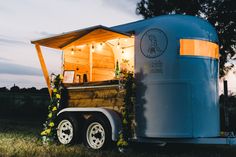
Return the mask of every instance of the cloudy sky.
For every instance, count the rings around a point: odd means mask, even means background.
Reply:
[[[141,17],[136,15],[135,12],[136,4],[138,0],[62,0],[0,0],[0,80],[0,87],[5,86],[9,88],[15,84],[21,87],[30,87],[35,86],[39,88],[46,86],[43,77],[40,66],[34,46],[29,42],[32,40],[37,39],[64,32],[71,31],[99,24],[107,26],[112,26],[134,21],[141,19]],[[61,57],[61,52],[51,49],[43,48],[43,53],[49,72],[60,73]]]
[[[34,46],[29,41],[46,37],[50,35],[58,34],[100,24],[107,26],[112,26],[142,19],[142,17],[135,14],[136,3],[140,0],[0,0],[0,87],[5,86],[9,88],[15,84],[21,87],[30,87],[34,86],[38,88],[46,87]],[[60,73],[61,57],[61,52],[51,49],[43,48],[43,53],[49,72]],[[229,89],[236,92],[236,78],[235,74],[231,73],[228,78],[229,80]],[[222,90],[222,84],[220,84],[221,88]]]

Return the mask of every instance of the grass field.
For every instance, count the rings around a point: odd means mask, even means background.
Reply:
[[[22,119],[12,119],[0,118],[0,156],[30,156],[28,157],[38,156],[42,157],[47,156],[51,156],[60,157],[67,156],[90,157],[140,157],[226,157],[224,156],[235,157],[236,155],[236,147],[222,146],[217,146],[207,145],[203,146],[197,145],[171,145],[163,147],[159,147],[151,145],[138,145],[136,144],[124,154],[119,153],[116,149],[111,150],[107,151],[92,151],[86,148],[82,145],[72,146],[68,147],[56,144],[53,144],[48,146],[42,145],[39,134],[41,127],[41,122],[36,120],[34,122],[33,120],[29,121]]]

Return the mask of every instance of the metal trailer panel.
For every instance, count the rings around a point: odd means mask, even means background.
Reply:
[[[202,19],[196,17],[180,15],[174,15],[172,16],[162,16],[151,19],[113,27],[113,29],[126,32],[132,31],[135,32],[135,75],[137,83],[136,115],[137,127],[137,137],[162,138],[179,138],[214,137],[218,137],[220,132],[219,110],[218,97],[218,60],[214,58],[199,56],[180,56],[180,39],[195,39],[218,43],[217,33],[210,24]]]
[[[161,138],[137,138],[131,139],[129,140],[133,142],[150,143],[162,144],[173,143],[179,143],[184,144],[182,143],[189,144],[204,144],[221,145],[235,145],[236,143],[236,138],[234,137],[214,137],[212,138],[167,138],[169,139]]]

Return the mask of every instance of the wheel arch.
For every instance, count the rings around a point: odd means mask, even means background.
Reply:
[[[111,127],[111,134],[113,142],[118,140],[119,132],[121,130],[121,126],[122,126],[121,120],[118,114],[118,113],[113,110],[105,108],[66,108],[59,111],[60,112],[56,115],[58,116],[62,115],[61,114],[73,112],[73,113],[77,112],[82,113],[90,112],[91,113],[99,113],[104,115],[108,120]]]

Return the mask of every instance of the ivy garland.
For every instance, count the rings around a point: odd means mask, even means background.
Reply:
[[[61,97],[62,83],[63,76],[62,75],[58,75],[52,74],[52,77],[54,77],[53,81],[51,81],[52,95],[50,102],[50,104],[48,107],[48,114],[46,122],[42,125],[44,126],[42,133],[41,131],[42,140],[44,144],[48,144],[53,141],[56,137],[56,129],[55,122],[57,114],[59,110]]]
[[[121,72],[120,75],[120,80],[121,88],[126,90],[125,91],[124,103],[121,108],[122,118],[122,129],[119,133],[119,138],[117,144],[118,148],[124,148],[128,146],[128,138],[131,136],[132,132],[132,119],[134,119],[134,100],[135,102],[134,95],[134,80],[133,73],[131,72]],[[48,144],[56,139],[56,129],[55,122],[57,114],[59,110],[61,97],[62,83],[62,79],[63,79],[62,75],[56,75],[56,76],[53,74],[55,77],[51,83],[52,87],[52,96],[50,101],[50,105],[48,107],[48,114],[46,122],[43,124],[44,128],[42,132],[41,133],[42,139],[44,144]]]
[[[121,109],[122,117],[122,129],[119,134],[119,138],[117,144],[118,147],[120,148],[124,148],[128,146],[128,138],[131,137],[132,131],[132,119],[134,119],[134,100],[135,102],[134,96],[135,92],[134,87],[134,81],[133,72],[125,72],[121,73],[120,81],[121,85],[121,88],[125,89],[125,92],[124,103]]]

